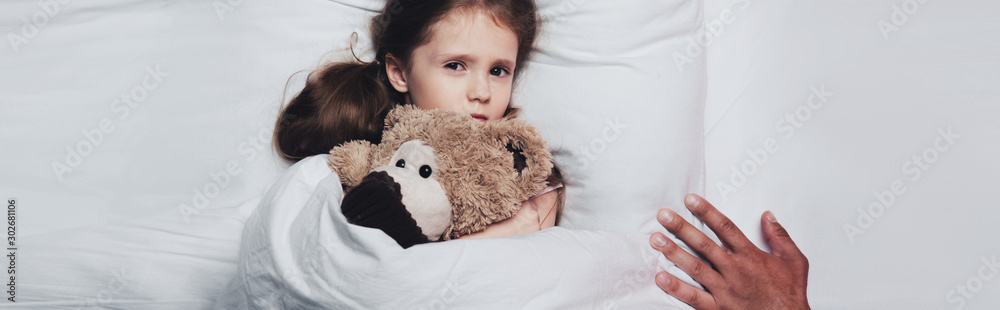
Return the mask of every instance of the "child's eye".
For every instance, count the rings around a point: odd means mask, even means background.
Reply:
[[[464,65],[458,62],[450,62],[446,64],[445,63],[445,67],[452,70],[459,70],[465,67],[464,66]]]
[[[510,73],[509,72],[507,69],[500,67],[495,67],[490,70],[490,74],[494,76],[505,76]]]

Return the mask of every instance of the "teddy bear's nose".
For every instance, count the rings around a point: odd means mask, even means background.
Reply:
[[[377,171],[369,174],[355,187],[350,190],[342,200],[341,211],[349,223],[366,227],[380,229],[391,237],[401,246],[405,248],[418,244],[429,242],[403,203],[399,184],[385,171]]]

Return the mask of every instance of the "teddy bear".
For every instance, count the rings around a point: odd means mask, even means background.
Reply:
[[[539,131],[524,120],[508,118],[485,122],[457,112],[419,109],[411,105],[401,105],[392,110],[386,115],[381,143],[375,144],[362,140],[350,141],[331,149],[328,167],[339,176],[345,193],[340,209],[349,223],[382,230],[404,248],[428,242],[448,240],[484,230],[489,225],[509,218],[518,212],[521,203],[543,188],[552,169],[552,158]]]

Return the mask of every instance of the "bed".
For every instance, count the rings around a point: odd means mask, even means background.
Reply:
[[[733,0],[625,2],[538,0],[544,23],[539,49],[513,99],[542,131],[571,182],[564,228],[545,236],[558,239],[597,232],[642,256],[643,236],[661,230],[652,219],[661,206],[684,212],[679,202],[688,191],[705,195],[761,245],[759,216],[771,209],[810,259],[809,300],[816,309],[987,308],[1000,302],[995,276],[998,228],[992,223],[1000,214],[987,197],[999,185],[1000,93],[994,86],[1000,81],[1000,24],[990,16],[1000,5],[987,1],[855,1],[825,2]],[[0,138],[0,191],[16,212],[16,303],[4,302],[2,308],[211,309],[238,269],[241,232],[266,192],[289,168],[269,147],[272,126],[281,102],[298,91],[306,73],[324,61],[344,57],[354,31],[363,56],[367,19],[385,2],[299,0],[280,3],[245,1],[148,1],[116,0],[66,3],[54,1],[0,3],[0,28],[8,41],[0,50]],[[576,305],[595,308],[686,308],[658,291],[649,275],[580,286],[601,291],[608,302]],[[614,270],[632,276],[672,267],[668,261],[652,258],[644,268]],[[560,304],[550,303],[512,303],[533,309]]]

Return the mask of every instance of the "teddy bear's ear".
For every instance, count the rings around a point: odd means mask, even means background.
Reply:
[[[386,116],[384,122],[385,129],[390,129],[403,120],[418,114],[421,112],[415,105],[402,105],[393,108]]]
[[[547,149],[547,145],[537,128],[520,119],[504,119],[496,122],[496,126],[492,127],[496,136],[505,146],[512,156],[514,170],[518,172],[518,187],[529,196],[545,187],[545,181],[551,172],[553,165],[551,155]]]
[[[339,146],[333,148],[330,152],[330,156],[328,160],[328,166],[333,172],[337,173],[345,190],[358,185],[371,169],[371,158],[374,146],[370,142],[363,140],[356,140],[347,142]]]
[[[508,143],[506,146],[507,151],[511,153],[513,157],[513,164],[514,170],[520,174],[527,166],[527,157],[523,154],[523,150],[514,146],[513,143]]]

